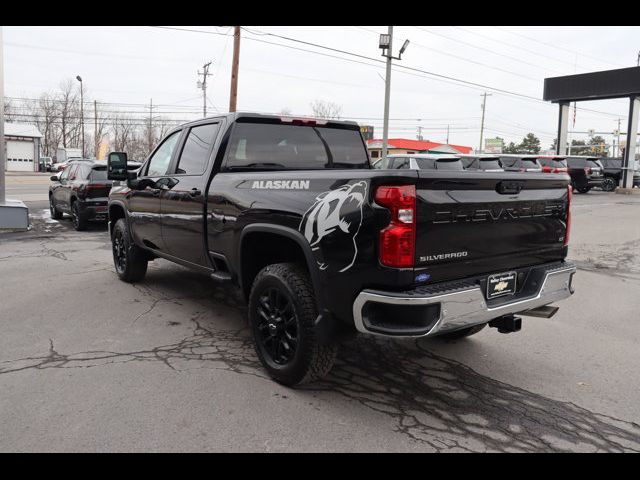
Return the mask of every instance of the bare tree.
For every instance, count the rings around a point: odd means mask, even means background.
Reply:
[[[44,156],[55,156],[57,147],[58,147],[61,139],[61,127],[59,110],[57,101],[51,93],[43,93],[37,101],[32,103],[25,102],[24,109],[29,113],[29,117],[31,121],[38,129],[43,136],[41,145]]]
[[[310,104],[313,112],[313,116],[317,118],[334,119],[340,119],[342,112],[342,106],[339,105],[333,102],[322,100],[317,99]]]
[[[278,114],[281,115],[286,116],[290,116],[292,113],[291,109],[287,107],[283,107]]]
[[[78,89],[76,85],[70,78],[61,82],[59,87],[59,91],[56,99],[59,105],[59,112],[61,127],[61,142],[63,147],[78,146],[78,139],[80,127],[80,105]]]
[[[15,117],[13,107],[11,100],[5,98],[3,107],[4,111],[4,118],[6,122],[11,122],[15,121]]]

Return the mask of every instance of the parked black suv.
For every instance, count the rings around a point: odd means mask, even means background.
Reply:
[[[69,163],[62,173],[51,177],[52,182],[49,188],[49,198],[51,217],[60,220],[65,212],[72,216],[74,228],[79,231],[87,229],[87,222],[91,220],[106,221],[108,216],[107,207],[108,197],[112,182],[107,179],[107,166],[105,162],[98,162],[90,160],[76,160]]]
[[[510,172],[514,171],[521,172],[542,172],[542,167],[538,161],[537,156],[533,155],[500,155],[500,162],[504,170]]]
[[[599,160],[603,167],[604,180],[601,186],[602,190],[607,192],[614,191],[621,181],[622,177],[622,166],[623,158],[612,158],[604,157],[599,159]],[[633,177],[633,187],[640,187],[640,172],[635,169]]]
[[[581,193],[587,193],[594,187],[601,187],[604,179],[603,171],[603,167],[598,157],[582,156],[571,156],[567,158],[568,171],[574,189]]]
[[[504,171],[499,156],[489,155],[462,155],[461,159],[464,170],[490,172],[500,172]]]

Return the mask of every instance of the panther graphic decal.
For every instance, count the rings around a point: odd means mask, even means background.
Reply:
[[[319,194],[314,203],[303,215],[299,228],[309,242],[314,253],[320,249],[320,242],[326,237],[332,234],[344,237],[336,240],[342,242],[348,240],[349,246],[348,250],[349,254],[344,260],[328,262],[324,260],[317,260],[320,269],[325,270],[330,267],[337,268],[339,272],[345,272],[353,266],[358,252],[356,238],[362,224],[363,214],[362,209],[366,198],[367,184],[364,180],[356,183],[344,185],[336,189]]]

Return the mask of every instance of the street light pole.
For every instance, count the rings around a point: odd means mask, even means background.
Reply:
[[[84,122],[83,103],[84,105],[83,98],[83,83],[82,79],[80,75],[77,75],[76,78],[80,83],[81,103],[81,117],[82,139],[82,157],[85,158],[85,133]]]
[[[379,47],[383,51],[382,56],[386,56],[386,68],[385,91],[384,111],[383,130],[382,159],[386,159],[388,151],[388,139],[389,117],[390,94],[391,74],[392,60],[395,59],[400,60],[410,41],[406,39],[402,46],[397,57],[393,57],[393,26],[388,26],[388,34],[380,34]]]
[[[385,89],[383,135],[382,155],[382,159],[386,159],[388,154],[388,137],[389,117],[390,95],[391,74],[392,58],[393,26],[388,26],[388,34],[389,38],[388,45],[388,52],[386,56],[386,68]]]

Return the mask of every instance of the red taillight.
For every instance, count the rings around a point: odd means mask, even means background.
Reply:
[[[591,175],[592,171],[592,169],[590,168],[584,168],[585,174],[590,175]]]
[[[552,167],[547,166],[543,166],[542,168],[542,172],[547,173],[553,173],[553,171]]]
[[[391,212],[391,220],[389,225],[380,232],[379,259],[382,264],[391,267],[405,268],[414,266],[415,256],[416,214],[416,191],[414,185],[405,185],[401,186],[381,186],[376,189],[375,200],[379,205],[387,207]]]
[[[569,242],[571,227],[571,213],[572,193],[573,189],[571,185],[569,185],[567,190],[568,192],[567,214],[566,217],[566,230],[563,245],[567,246]]]
[[[87,190],[94,189],[102,189],[110,187],[110,185],[108,184],[104,184],[90,183],[92,184],[87,184],[86,187]]]

